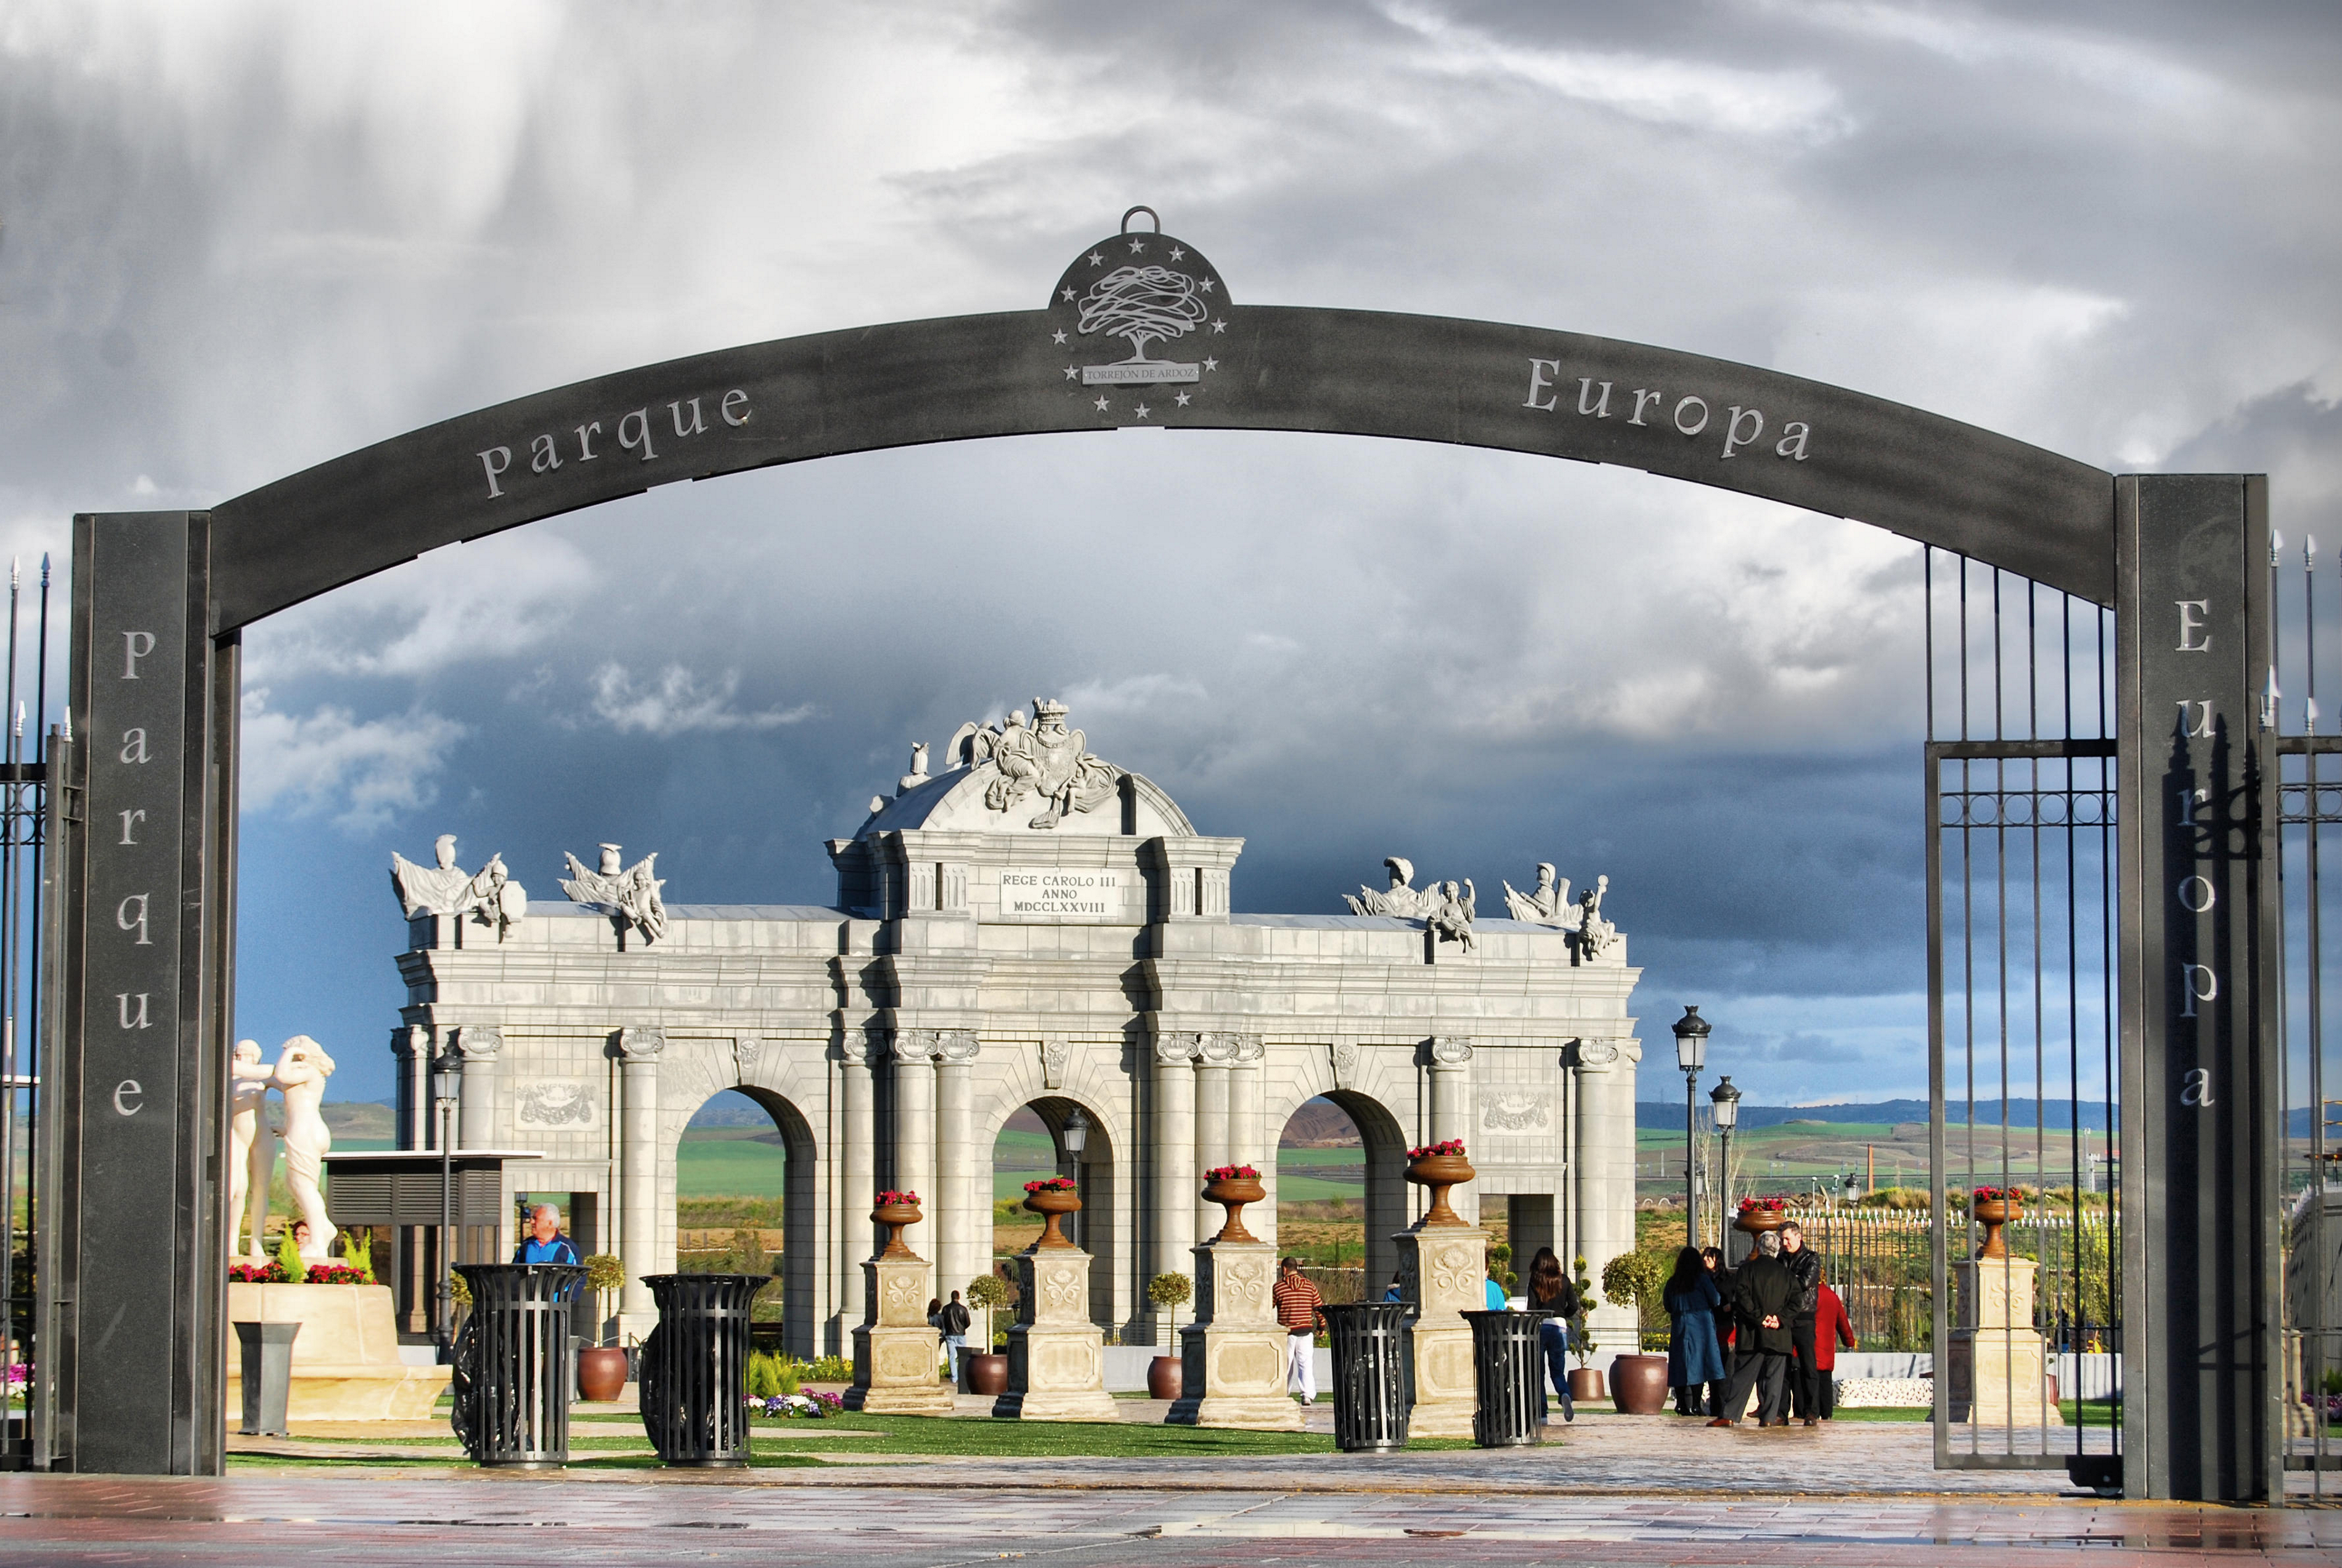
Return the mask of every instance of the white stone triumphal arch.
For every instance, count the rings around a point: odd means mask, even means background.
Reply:
[[[851,836],[829,843],[838,889],[832,905],[666,904],[650,858],[626,871],[614,846],[593,874],[573,859],[566,900],[534,901],[452,869],[452,884],[478,890],[411,918],[400,1028],[402,1143],[425,1147],[425,1072],[443,1050],[461,1063],[460,1147],[539,1151],[543,1159],[505,1168],[507,1225],[515,1192],[572,1192],[627,1269],[621,1329],[646,1333],[656,1315],[639,1276],[675,1267],[677,1146],[691,1115],[714,1094],[739,1088],[773,1114],[788,1154],[784,1292],[786,1343],[800,1354],[842,1350],[862,1314],[871,1193],[884,1185],[917,1189],[929,1216],[906,1237],[932,1264],[931,1294],[959,1288],[992,1265],[992,1144],[1011,1114],[1033,1103],[1055,1134],[1077,1104],[1094,1127],[1081,1159],[1095,1319],[1145,1339],[1156,1332],[1144,1288],[1152,1273],[1191,1269],[1190,1247],[1210,1233],[1198,1173],[1222,1163],[1254,1163],[1271,1187],[1258,1223],[1274,1241],[1275,1142],[1304,1101],[1331,1095],[1365,1134],[1369,1278],[1396,1267],[1390,1238],[1420,1207],[1401,1177],[1407,1144],[1464,1137],[1481,1175],[1456,1202],[1467,1213],[1504,1202],[1516,1244],[1583,1252],[1594,1267],[1634,1245],[1636,1024],[1627,1008],[1637,976],[1595,889],[1576,903],[1545,865],[1532,893],[1506,893],[1516,918],[1479,918],[1468,882],[1413,886],[1413,864],[1393,856],[1386,889],[1360,888],[1346,914],[1233,914],[1229,884],[1244,840],[1200,834],[1164,789],[1092,754],[1061,704],[1040,700],[996,725],[964,725],[930,774],[926,749]]]

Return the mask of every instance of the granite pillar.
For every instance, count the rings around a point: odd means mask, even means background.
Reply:
[[[875,1241],[875,1231],[866,1215],[878,1191],[873,1063],[884,1054],[883,1035],[875,1039],[871,1031],[849,1030],[845,1037],[840,1100],[842,1126],[836,1207],[841,1241],[836,1255],[844,1261],[837,1289],[841,1333],[851,1333],[855,1324],[870,1322],[865,1266],[859,1258]]]
[[[940,1202],[933,1246],[939,1275],[933,1294],[946,1301],[954,1290],[965,1293],[974,1276],[989,1270],[991,1207],[988,1158],[979,1164],[973,1126],[972,1064],[979,1050],[974,1031],[940,1031],[936,1074],[937,1195]],[[988,1349],[988,1324],[971,1323],[970,1345]],[[986,1314],[972,1308],[972,1316],[980,1319]]]

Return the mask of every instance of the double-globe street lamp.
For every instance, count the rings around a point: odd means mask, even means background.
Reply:
[[[1686,1165],[1687,1244],[1696,1250],[1700,1245],[1697,1187],[1695,1159],[1696,1143],[1695,1090],[1696,1078],[1703,1067],[1710,1024],[1698,1015],[1697,1005],[1686,1004],[1684,1016],[1672,1026],[1676,1043],[1678,1064],[1686,1076]]]
[[[1732,1203],[1729,1159],[1730,1139],[1736,1122],[1736,1106],[1742,1094],[1732,1084],[1729,1075],[1724,1075],[1710,1094],[1713,1121],[1720,1138],[1718,1186],[1721,1199],[1719,1209],[1719,1237],[1725,1252],[1726,1266],[1731,1266],[1728,1241]]]

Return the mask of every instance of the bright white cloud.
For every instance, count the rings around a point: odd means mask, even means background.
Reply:
[[[664,737],[691,733],[766,730],[799,723],[817,713],[817,705],[809,703],[784,710],[742,711],[733,704],[741,679],[738,670],[727,671],[703,687],[698,675],[681,665],[670,664],[653,682],[638,687],[630,673],[618,664],[607,664],[592,676],[592,711],[596,717],[622,734],[637,733]]]
[[[256,686],[245,692],[241,735],[241,805],[245,812],[264,812],[279,805],[295,814],[326,814],[342,830],[355,833],[368,832],[434,802],[448,751],[468,732],[463,724],[420,709],[401,715],[359,720],[347,708],[323,704],[305,716],[273,712],[267,707],[268,688]]]

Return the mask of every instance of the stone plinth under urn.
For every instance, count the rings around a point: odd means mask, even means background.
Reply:
[[[873,1413],[947,1415],[954,1412],[953,1391],[939,1380],[940,1338],[937,1329],[926,1321],[929,1268],[900,1241],[900,1230],[919,1221],[916,1204],[882,1201],[873,1212],[874,1222],[889,1226],[887,1245],[878,1256],[864,1263],[868,1307],[866,1322],[853,1329],[855,1379],[843,1399],[846,1408]]]
[[[1289,1336],[1276,1318],[1273,1292],[1276,1265],[1275,1246],[1255,1239],[1242,1223],[1243,1205],[1266,1199],[1258,1176],[1214,1173],[1207,1182],[1205,1196],[1227,1209],[1227,1218],[1217,1237],[1196,1247],[1196,1320],[1181,1329],[1183,1392],[1165,1418],[1168,1424],[1274,1431],[1303,1431],[1306,1418],[1286,1392]]]
[[[1957,1323],[1950,1332],[1948,1393],[1951,1420],[1987,1426],[2062,1427],[2062,1412],[2047,1384],[2047,1342],[2033,1327],[2037,1264],[2031,1260],[2005,1256],[1978,1258],[1955,1265]]]
[[[1091,1254],[1046,1232],[1044,1237],[1014,1259],[1019,1294],[1016,1323],[1008,1330],[1009,1387],[993,1406],[995,1416],[1046,1420],[1112,1422],[1119,1419],[1113,1398],[1104,1389],[1103,1334],[1089,1314]],[[1054,1233],[1057,1216],[1079,1208],[1069,1192],[1048,1196],[1049,1233]]]
[[[1474,1178],[1460,1143],[1411,1152],[1407,1180],[1433,1190],[1433,1204],[1421,1221],[1393,1237],[1399,1250],[1402,1295],[1419,1309],[1413,1329],[1414,1401],[1408,1424],[1409,1437],[1473,1437],[1476,1399],[1472,1333],[1461,1312],[1485,1310],[1488,1233],[1463,1222],[1446,1203],[1447,1189]]]

